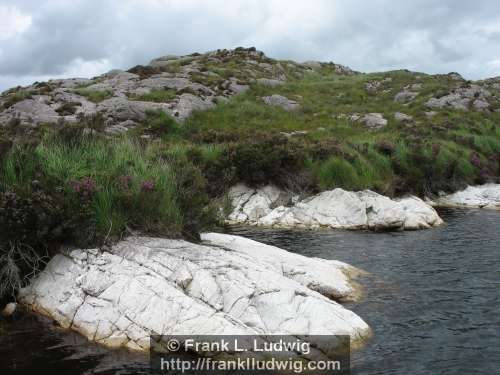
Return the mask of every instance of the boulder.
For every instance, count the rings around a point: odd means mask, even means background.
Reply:
[[[3,308],[0,314],[3,317],[7,318],[13,316],[17,309],[17,303],[15,302],[10,302]]]
[[[380,81],[368,81],[370,82],[366,82],[364,86],[366,92],[367,91],[369,93],[375,93],[381,88],[382,84],[382,82]]]
[[[371,191],[350,192],[339,188],[321,193],[317,195],[301,200],[279,192],[276,188],[267,188],[273,191],[272,197],[265,193],[265,188],[257,189],[252,189],[242,185],[238,185],[229,191],[229,197],[232,203],[233,210],[226,220],[231,224],[242,223],[262,226],[291,228],[296,227],[313,229],[323,227],[338,229],[370,229],[374,230],[401,229],[410,230],[428,228],[442,224],[442,220],[432,207],[417,197],[409,197],[398,200],[394,200]]]
[[[81,113],[85,115],[90,115],[96,112],[97,105],[84,97],[67,90],[63,89],[56,89],[52,94],[52,99],[61,105],[67,103],[79,103],[79,105],[75,107],[76,111],[75,114]]]
[[[272,106],[280,107],[286,111],[292,111],[296,110],[300,108],[300,106],[298,103],[283,96],[275,94],[276,95],[268,96],[262,98],[265,104]]]
[[[228,89],[232,91],[232,92],[236,94],[240,94],[245,92],[249,90],[249,85],[244,84],[240,84],[236,81],[238,80],[231,80],[231,81],[228,86]]]
[[[469,108],[470,99],[461,97],[458,93],[453,93],[439,98],[432,98],[428,100],[425,104],[428,108],[437,109],[449,108],[454,109],[467,111]]]
[[[394,115],[395,120],[399,122],[409,122],[413,120],[412,116],[410,116],[406,114],[400,112],[396,112]]]
[[[23,100],[13,105],[6,110],[0,113],[0,124],[4,124],[7,123],[14,118],[18,118],[23,123],[37,125],[44,123],[56,123],[60,115],[50,106],[50,97],[43,95],[36,95],[31,98]]]
[[[386,126],[388,122],[383,116],[381,113],[368,113],[361,118],[361,120],[368,129],[373,130],[378,130]]]
[[[411,91],[409,90],[405,89],[395,95],[394,100],[394,101],[402,103],[406,103],[410,102],[414,99],[415,99],[418,94],[419,93]]]
[[[229,215],[228,220],[238,222],[254,221],[270,213],[274,207],[284,204],[290,200],[291,196],[276,187],[272,185],[268,185],[262,188],[256,189],[250,188],[243,184],[238,184],[229,189],[228,196],[233,206],[233,212]]]
[[[153,334],[184,335],[289,334],[299,337],[317,334],[349,334],[354,345],[361,342],[371,334],[368,325],[359,317],[328,297],[343,298],[357,295],[356,287],[350,280],[358,270],[342,262],[308,258],[237,236],[210,233],[202,235],[203,244],[195,244],[184,241],[145,237],[132,237],[115,245],[108,252],[95,249],[73,251],[56,255],[30,285],[19,292],[18,300],[29,309],[52,318],[63,327],[75,330],[92,341],[111,347],[122,347],[144,351],[150,347],[149,336]]]
[[[457,88],[452,92],[439,98],[432,98],[427,101],[425,105],[430,108],[448,108],[468,111],[471,100],[475,100],[476,104],[472,107],[477,110],[484,110],[489,105],[485,99],[491,96],[491,92],[476,84],[472,84],[467,86]]]
[[[98,111],[103,113],[106,117],[110,118],[115,122],[121,122],[129,120],[136,122],[143,121],[146,117],[146,112],[152,110],[160,110],[167,111],[168,108],[166,104],[160,103],[146,102],[129,100],[125,98],[117,97],[113,98],[107,99],[98,104],[97,109]]]
[[[474,109],[480,111],[487,110],[490,106],[490,105],[487,101],[480,99],[476,99],[475,101],[474,99],[473,105]]]
[[[176,106],[170,112],[181,121],[183,121],[194,111],[199,111],[206,110],[211,108],[215,105],[211,99],[203,99],[197,96],[190,94],[187,93],[180,95],[179,100]]]
[[[440,197],[435,203],[440,206],[461,207],[481,208],[492,209],[500,209],[500,184],[483,184],[485,185],[473,186],[469,186],[464,190],[448,195]]]

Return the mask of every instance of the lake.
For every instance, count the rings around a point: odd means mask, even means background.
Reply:
[[[454,210],[439,211],[447,224],[437,229],[407,232],[331,231],[276,230],[248,227],[233,227],[227,231],[307,256],[341,260],[369,272],[360,281],[366,291],[362,300],[344,305],[363,318],[372,327],[374,335],[364,348],[352,354],[353,374],[373,375],[378,374],[500,374],[500,212],[481,210]],[[147,372],[147,358],[121,350],[108,350],[89,343],[78,335],[59,329],[46,319],[25,315],[12,322],[1,322],[0,327],[0,374],[31,374],[41,371],[53,374],[138,374]]]

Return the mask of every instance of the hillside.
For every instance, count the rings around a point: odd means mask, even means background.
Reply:
[[[499,149],[498,120],[500,116],[500,78],[474,82],[464,80],[456,73],[435,76],[406,71],[366,74],[357,73],[341,65],[315,62],[300,64],[294,62],[273,60],[256,50],[240,48],[186,56],[163,56],[144,66],[137,66],[127,71],[113,71],[92,79],[74,79],[54,80],[8,90],[0,96],[0,123],[4,129],[24,134],[53,123],[72,125],[98,115],[104,132],[117,134],[133,130],[134,134],[156,135],[170,132],[165,129],[152,129],[150,125],[155,112],[164,112],[180,123],[184,139],[202,139],[203,143],[224,143],[235,132],[237,138],[249,136],[253,140],[257,133],[275,134],[280,132],[288,137],[303,137],[314,143],[321,142],[328,150],[319,150],[333,156],[339,152],[344,159],[357,158],[378,141],[381,154],[402,151],[403,146],[421,147],[418,153],[423,158],[433,156],[447,158],[456,154],[460,169],[458,179],[472,178],[472,168],[479,168],[483,179],[497,177],[496,153]],[[351,188],[367,185],[361,181]],[[390,187],[376,186],[387,192]],[[331,185],[327,180],[322,185]]]
[[[467,185],[498,181],[500,146],[500,77],[471,83],[457,74],[431,75],[402,70],[389,72],[364,74],[334,63],[280,61],[269,58],[254,48],[240,48],[185,56],[165,56],[126,71],[112,71],[96,78],[52,80],[6,91],[0,96],[0,155],[2,166],[0,189],[1,226],[11,229],[6,237],[31,238],[34,230],[43,243],[77,237],[91,242],[136,230],[174,236],[196,235],[199,228],[215,223],[214,198],[222,197],[229,188],[240,181],[254,187],[271,183],[303,195],[338,187],[353,190],[371,189],[390,196],[399,196],[408,193],[431,196],[443,191],[454,191]]]

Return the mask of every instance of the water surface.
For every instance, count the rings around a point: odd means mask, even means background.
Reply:
[[[437,229],[409,232],[388,232],[384,233],[341,231],[325,231],[321,232],[235,228],[232,232],[307,256],[341,260],[369,272],[369,276],[362,279],[366,294],[360,302],[345,305],[363,318],[373,328],[374,336],[365,348],[353,354],[354,374],[500,374],[500,213],[496,211],[476,210],[444,210],[439,213],[448,224]]]
[[[361,301],[345,305],[366,320],[373,330],[374,336],[363,349],[353,354],[354,374],[405,374],[500,374],[500,213],[486,210],[447,210],[440,213],[448,224],[432,230],[409,232],[310,231],[274,230],[244,227],[232,228],[229,232],[245,236],[307,256],[341,260],[368,271],[369,275],[361,280],[367,293]],[[0,374],[24,374],[49,373],[54,375],[83,374],[146,374],[147,357],[122,350],[108,350],[88,342],[77,334],[58,329],[50,321],[32,316],[24,316],[11,323],[0,323]]]

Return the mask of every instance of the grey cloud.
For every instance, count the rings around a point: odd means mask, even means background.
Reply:
[[[24,32],[0,41],[0,89],[8,76],[10,81],[25,82],[27,77],[73,74],[72,66],[77,58],[87,62],[108,60],[110,67],[126,68],[166,53],[179,54],[245,45],[253,45],[274,57],[301,60],[329,60],[345,64],[362,71],[374,71],[402,68],[432,73],[458,71],[468,78],[476,79],[500,74],[500,64],[491,62],[500,60],[500,3],[484,0],[430,0],[406,1],[380,0],[313,0],[303,1],[265,0],[234,0],[230,2],[219,0],[123,0],[119,1],[77,0],[70,1],[0,0],[0,6],[15,7],[32,18],[31,27]],[[81,71],[79,75],[87,75],[88,71]]]

